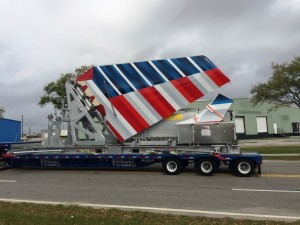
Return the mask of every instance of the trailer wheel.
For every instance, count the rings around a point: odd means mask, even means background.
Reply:
[[[169,158],[165,160],[162,165],[164,170],[167,175],[176,175],[180,173],[182,169],[182,164],[180,160],[175,158]]]
[[[254,171],[254,165],[252,161],[248,159],[240,159],[235,162],[235,172],[238,176],[243,177],[248,177],[252,175]]]
[[[217,168],[216,162],[212,159],[208,158],[204,159],[200,159],[197,163],[197,167],[198,169],[200,174],[205,176],[209,176],[213,175]]]

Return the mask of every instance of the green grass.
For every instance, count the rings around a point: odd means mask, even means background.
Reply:
[[[254,151],[259,153],[262,154],[293,154],[297,153],[300,154],[300,146],[277,146],[271,147],[259,146],[257,147],[240,147],[241,151],[248,152],[246,151],[252,152]],[[300,160],[300,156],[263,156],[263,160],[282,160],[295,161]]]
[[[271,147],[259,146],[257,147],[241,147],[241,151],[253,151],[257,152],[261,154],[282,154],[295,153],[299,153],[300,155],[300,146],[277,146]]]
[[[123,211],[115,209],[96,209],[84,207],[55,205],[44,205],[21,203],[14,203],[0,202],[0,225],[41,225],[39,224],[48,225],[81,225],[88,224],[95,225],[99,224],[108,225],[144,225],[192,225],[207,224],[238,225],[278,225],[289,224],[293,225],[300,224],[300,221],[287,223],[286,222],[270,221],[239,220],[227,218],[212,218],[163,214],[134,211]]]

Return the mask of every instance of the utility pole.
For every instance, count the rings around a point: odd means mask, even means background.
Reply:
[[[21,141],[24,142],[23,133],[23,122],[24,124],[23,117],[23,113],[22,115],[21,128]]]

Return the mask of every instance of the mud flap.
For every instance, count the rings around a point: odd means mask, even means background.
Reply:
[[[261,164],[259,164],[258,167],[258,174],[261,175]]]

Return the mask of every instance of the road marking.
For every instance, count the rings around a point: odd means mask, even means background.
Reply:
[[[124,168],[124,170],[116,168],[92,170],[70,170],[66,169],[54,170],[50,168],[46,169],[40,170],[34,170],[34,172],[39,172],[43,173],[45,171],[49,171],[57,173],[75,172],[78,173],[92,173],[90,172],[99,173],[112,173],[116,174],[120,173],[124,173],[128,172],[132,174],[139,174],[143,173],[148,174],[162,174],[163,172],[160,168],[144,169],[128,169]],[[256,177],[277,178],[300,178],[300,174],[264,174],[264,173],[260,175],[256,173],[252,175]],[[228,176],[235,177],[234,173],[230,173],[229,171],[223,172],[222,171],[214,174],[216,176]],[[186,168],[188,169],[181,174],[186,175],[190,175],[192,174],[197,175],[196,170],[195,170],[191,168]]]
[[[239,189],[233,188],[232,191],[241,191],[256,192],[269,192],[284,193],[300,193],[300,191],[283,190],[271,190],[255,189]]]
[[[146,207],[135,206],[119,205],[114,205],[98,204],[80,203],[64,202],[42,201],[29,200],[13,199],[6,199],[0,198],[0,201],[6,202],[19,203],[26,203],[56,205],[76,205],[85,207],[102,208],[114,208],[128,210],[135,210],[150,211],[159,212],[172,213],[199,214],[211,216],[211,215],[228,217],[229,216],[235,217],[252,218],[258,218],[278,220],[288,220],[295,221],[300,220],[300,217],[296,216],[291,216],[269,215],[260,214],[238,213],[233,212],[211,211],[196,210],[182,209],[168,208]]]
[[[262,174],[261,177],[269,177],[284,178],[300,178],[300,175],[296,174]]]
[[[0,182],[7,183],[14,183],[18,181],[10,180],[0,180]]]

